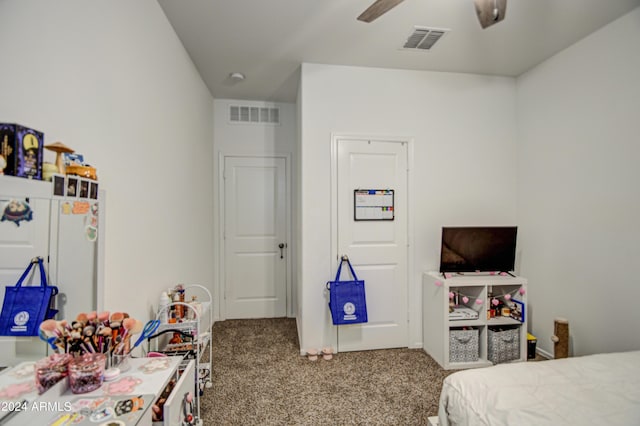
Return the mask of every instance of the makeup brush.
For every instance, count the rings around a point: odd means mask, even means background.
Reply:
[[[122,323],[122,332],[115,337],[114,343],[114,347],[113,354],[122,354],[125,346],[126,337],[135,324],[135,320],[131,318],[125,318]]]
[[[40,324],[40,330],[42,330],[48,336],[46,337],[51,337],[53,336],[58,337],[60,336],[60,332],[58,330],[58,326],[57,322],[53,319],[49,319],[44,321]]]
[[[110,311],[104,311],[99,314],[98,314],[97,318],[99,322],[107,326],[109,326]]]
[[[124,316],[122,312],[115,312],[111,314],[110,321],[110,326],[112,330],[112,344],[115,344],[115,340],[118,335],[120,332],[120,327],[121,327]]]
[[[146,324],[149,326],[147,330],[147,325],[143,326],[142,321],[136,320],[136,324],[130,331],[128,334],[129,339],[131,335],[138,333],[143,332],[143,335],[136,341],[132,349],[127,348],[125,353],[120,360],[120,365],[127,365],[126,362],[132,355],[131,350],[138,346],[142,342],[143,338],[151,335],[158,327],[160,321],[150,321]],[[126,341],[124,345],[127,345]]]
[[[56,329],[58,333],[58,337],[63,337],[66,331],[65,325],[66,323],[67,322],[63,323],[63,320],[59,321],[56,321]]]
[[[83,335],[85,336],[85,340],[89,340],[90,346],[91,344],[93,351],[91,352],[98,352],[98,347],[96,331],[96,327],[91,322],[87,324],[83,330]]]
[[[99,330],[98,334],[100,335],[100,340],[99,345],[100,351],[104,353],[108,352],[109,340],[112,334],[112,329],[109,327],[103,327],[103,328]]]
[[[88,320],[87,314],[85,313],[79,313],[76,318],[76,321],[82,324],[83,327],[87,324]]]
[[[41,324],[38,331],[38,336],[39,334],[40,339],[46,341],[48,337],[46,332],[43,329]]]
[[[124,319],[124,314],[121,312],[115,312],[111,314],[110,319],[110,327],[114,330],[115,330],[121,326],[122,322]]]
[[[112,332],[112,329],[109,327],[104,327],[100,329],[98,333],[99,334],[104,337],[108,337],[111,336]]]
[[[135,327],[136,321],[134,318],[125,318],[122,323],[122,327],[124,330],[122,334],[122,337],[124,340],[134,327]]]
[[[55,334],[54,336],[50,336],[48,331],[45,330],[46,326],[43,329],[43,324],[41,323],[39,328],[39,332],[38,335],[41,340],[45,342],[49,345],[51,345],[52,349],[55,351],[57,350],[56,346],[52,343],[56,340]]]
[[[97,350],[97,346],[94,339],[95,332],[96,330],[94,325],[90,323],[89,323],[83,328],[82,333],[84,342],[90,344],[92,351],[90,352],[96,352]]]
[[[132,334],[139,333],[142,329],[137,330],[137,326],[138,322],[135,318],[127,318],[123,321],[123,325],[125,329],[123,335],[124,343],[123,347],[123,351],[125,354],[129,352],[130,348],[130,338]],[[140,327],[142,324],[140,321]]]
[[[63,352],[67,352],[68,342],[69,337],[72,330],[71,326],[69,325],[67,320],[63,319],[64,320],[59,321],[58,325],[62,330],[62,335],[60,338],[61,344],[61,348]]]
[[[74,327],[74,329],[72,330],[68,339],[68,353],[75,353],[88,352],[84,347],[82,337],[82,329],[78,327]]]
[[[57,345],[54,343],[58,340],[55,336],[49,337],[47,337],[42,330],[39,334],[39,338],[43,341],[50,345],[52,349],[55,353],[59,353],[59,349]]]
[[[64,319],[59,322],[60,327],[63,329],[63,334],[68,334],[71,330],[71,328],[67,320]]]
[[[95,322],[95,321],[97,317],[97,313],[96,311],[92,311],[86,315],[87,321],[88,322]]]
[[[135,326],[132,330],[132,334],[136,334],[140,333],[143,329],[144,325],[141,320],[136,320],[136,322]]]

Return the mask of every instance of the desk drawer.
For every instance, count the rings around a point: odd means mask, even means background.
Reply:
[[[183,424],[185,414],[186,395],[190,392],[193,401],[190,407],[186,406],[186,412],[191,414],[195,417],[197,413],[195,390],[196,392],[195,377],[196,373],[195,368],[195,361],[190,360],[181,375],[173,390],[165,402],[163,409],[163,413],[164,425],[176,425]]]

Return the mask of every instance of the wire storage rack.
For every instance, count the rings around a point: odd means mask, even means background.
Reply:
[[[167,305],[158,309],[156,319],[160,320],[160,325],[156,333],[148,339],[148,352],[157,352],[169,356],[179,356],[184,357],[179,370],[185,369],[191,359],[195,361],[195,379],[196,385],[194,402],[195,416],[201,425],[200,410],[200,397],[206,388],[212,387],[212,352],[211,337],[213,321],[212,302],[211,292],[203,286],[194,284],[184,287],[185,298],[191,296],[204,297],[199,300],[199,305],[183,302],[172,302]],[[181,309],[183,313],[183,318],[178,319],[174,322],[167,322],[171,312]]]

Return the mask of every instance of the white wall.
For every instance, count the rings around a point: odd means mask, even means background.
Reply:
[[[573,354],[578,355],[640,348],[637,329],[640,324],[640,283],[635,273],[640,255],[639,245],[640,237],[640,199],[638,187],[640,180],[640,123],[640,7],[531,70],[517,79],[518,142],[518,221],[521,227],[522,274],[529,278],[529,307],[534,333],[541,349],[553,355],[552,336],[555,316],[569,319]]]
[[[302,294],[303,296],[302,286],[304,282],[302,278],[302,270],[303,246],[302,242],[303,234],[302,230],[303,226],[302,213],[302,199],[301,195],[302,187],[302,133],[302,89],[299,83],[296,100],[296,139],[297,143],[296,160],[297,165],[293,189],[296,199],[294,210],[294,234],[297,248],[297,257],[295,265],[296,311],[296,323],[299,339],[300,341],[302,335],[303,311]]]
[[[120,310],[145,320],[157,303],[161,290],[179,282],[211,285],[213,281],[212,208],[212,98],[157,2],[153,0],[52,1],[42,0],[5,0],[0,3],[0,49],[3,59],[0,68],[0,120],[20,123],[44,131],[46,144],[59,140],[85,155],[85,159],[97,168],[101,185],[107,192],[105,279],[105,307],[111,311]],[[77,311],[86,311],[88,307],[78,306]]]
[[[414,139],[413,199],[415,211],[409,212],[414,221],[414,268],[409,274],[409,293],[410,339],[407,346],[421,347],[421,272],[435,269],[439,266],[440,228],[447,225],[489,225],[514,224],[516,219],[516,180],[515,79],[462,74],[303,64],[299,97],[300,102],[301,162],[301,217],[300,308],[299,325],[301,349],[318,348],[330,343],[334,332],[324,294],[324,285],[335,273],[336,261],[330,258],[331,246],[330,199],[331,133],[391,136],[405,136]]]
[[[216,207],[214,211],[214,244],[216,248],[215,267],[215,292],[219,296],[215,298],[223,304],[223,269],[219,265],[220,259],[218,255],[224,253],[221,224],[221,214],[223,210],[223,197],[221,173],[223,156],[263,156],[284,155],[288,156],[289,163],[288,178],[292,187],[296,185],[290,177],[297,175],[296,164],[296,108],[295,104],[225,99],[215,99],[213,116],[214,128],[214,196]],[[237,105],[257,107],[279,107],[280,125],[246,123],[230,123],[229,118],[229,109],[231,105]],[[291,269],[289,273],[290,281],[289,307],[288,316],[295,316],[296,308],[296,286],[295,282],[297,257],[297,243],[294,235],[290,235],[287,252],[289,256],[288,263]],[[293,222],[289,227],[290,234],[294,234],[295,230],[293,223],[294,214],[290,211],[289,216]],[[295,206],[297,202],[295,191],[292,191],[291,207]]]

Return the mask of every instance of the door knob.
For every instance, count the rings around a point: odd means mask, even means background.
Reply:
[[[280,258],[283,259],[283,249],[287,247],[288,246],[284,243],[280,243],[278,246],[280,250]]]

